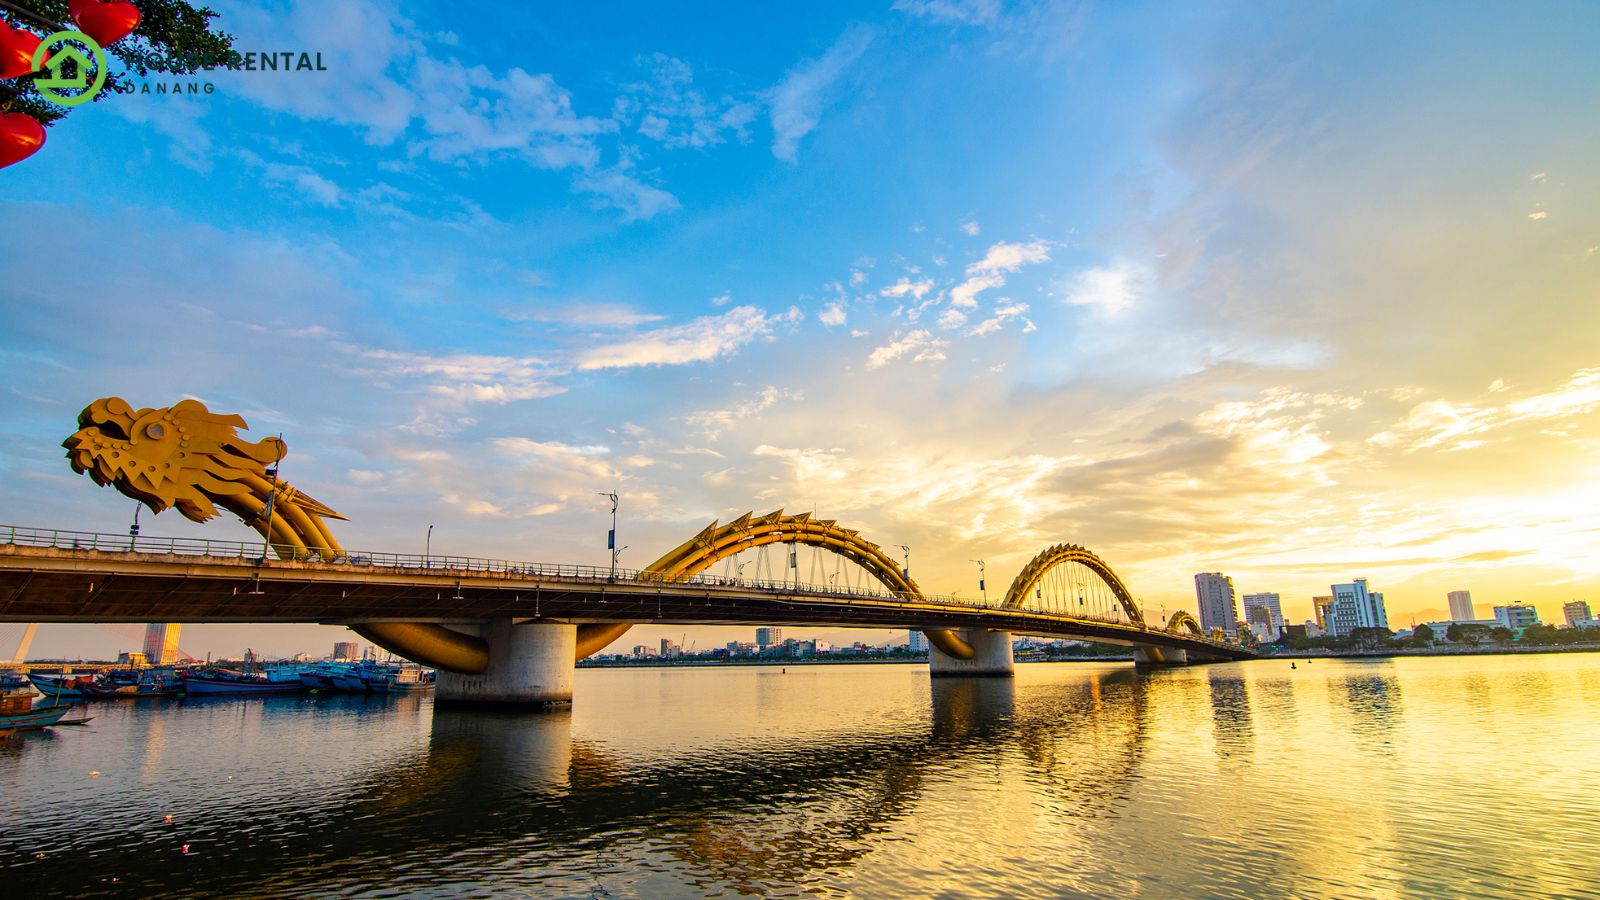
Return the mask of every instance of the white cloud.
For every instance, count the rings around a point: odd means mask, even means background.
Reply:
[[[879,291],[880,296],[895,298],[903,298],[909,295],[914,298],[920,300],[933,288],[934,284],[932,280],[926,279],[913,282],[903,276],[894,284],[884,288]]]
[[[507,311],[504,316],[511,321],[532,321],[558,323],[582,327],[605,328],[628,328],[651,323],[663,319],[662,315],[643,312],[626,305],[600,302],[584,302],[551,307]]]
[[[996,22],[1001,16],[1001,0],[896,0],[893,9],[937,22],[970,25],[982,25]]]
[[[231,95],[243,96],[271,110],[363,129],[369,143],[386,146],[402,142],[410,155],[444,163],[481,162],[513,157],[541,169],[575,171],[574,187],[598,196],[604,206],[620,209],[627,219],[645,219],[679,207],[671,193],[643,182],[631,173],[628,157],[604,167],[598,138],[617,132],[617,121],[577,113],[571,94],[549,75],[513,67],[500,73],[444,54],[472,50],[424,32],[387,5],[356,0],[334,4],[304,0],[273,9],[223,0],[223,16],[240,47],[297,46],[313,48],[322,55],[326,71],[296,72],[294,78],[262,78],[249,73],[215,72],[216,81]],[[194,130],[174,121],[174,134],[190,144],[195,140]],[[327,197],[325,186],[312,184],[319,198]]]
[[[980,224],[976,221],[969,221],[964,223],[960,226],[962,231],[969,236],[977,236],[981,230]]]
[[[759,337],[769,334],[774,323],[791,323],[800,311],[793,309],[773,318],[754,306],[739,306],[719,316],[702,317],[685,324],[646,332],[630,339],[580,352],[577,363],[579,369],[590,370],[656,365],[674,365],[707,361],[736,352],[739,347]]]
[[[983,291],[1004,286],[1006,282],[1005,274],[1015,272],[1024,266],[1049,261],[1050,241],[1036,240],[1026,243],[999,242],[991,246],[983,258],[967,266],[965,272],[968,277],[964,282],[951,289],[951,307],[972,308],[977,305],[976,296]]]
[[[629,174],[629,166],[620,164],[610,168],[585,172],[575,179],[574,185],[577,189],[597,195],[601,200],[600,205],[620,210],[627,221],[647,220],[660,213],[678,209],[681,205],[674,195],[664,190],[645,184]]]
[[[782,389],[769,385],[753,398],[727,409],[700,411],[684,417],[684,421],[701,428],[705,437],[711,441],[717,440],[722,432],[732,427],[742,420],[758,415],[784,399],[803,399],[801,392]]]
[[[1563,384],[1557,388],[1498,406],[1480,406],[1470,403],[1453,403],[1443,399],[1424,402],[1413,407],[1404,419],[1392,427],[1369,438],[1369,442],[1378,446],[1400,448],[1409,453],[1424,449],[1449,445],[1454,449],[1465,449],[1482,443],[1468,438],[1519,423],[1555,420],[1590,413],[1600,407],[1600,368],[1578,370]]]
[[[724,96],[712,101],[694,86],[694,71],[688,63],[659,52],[639,59],[639,64],[647,73],[647,80],[625,86],[623,95],[615,101],[613,117],[625,124],[633,124],[640,134],[669,148],[703,148],[724,143],[730,136],[739,141],[748,140],[747,127],[760,111],[755,102]]]
[[[480,403],[504,404],[516,401],[545,398],[564,392],[565,388],[553,383],[550,379],[561,372],[540,358],[469,354],[432,355],[421,353],[345,347],[378,365],[375,374],[385,379],[420,378],[428,383],[423,387],[428,393],[457,405]]]
[[[834,302],[828,304],[818,318],[823,325],[830,327],[835,327],[845,324],[847,318],[845,310],[840,303]]]
[[[775,156],[790,162],[797,162],[799,145],[802,139],[816,127],[833,87],[873,40],[874,32],[870,27],[856,25],[847,29],[821,57],[801,64],[790,71],[782,82],[770,91],[768,97],[771,123],[774,133],[772,151]]]
[[[913,362],[937,361],[946,359],[942,349],[948,346],[948,342],[933,337],[932,333],[926,330],[919,329],[901,335],[897,332],[891,337],[889,342],[876,348],[870,353],[866,363],[868,369],[880,368],[901,357],[909,356]]]
[[[967,317],[965,313],[955,308],[946,308],[939,316],[937,320],[938,327],[945,330],[953,329],[965,324]]]
[[[968,336],[980,336],[998,332],[1003,327],[1005,323],[1019,317],[1029,309],[1028,304],[1016,303],[1002,303],[994,308],[994,314],[967,331]]]
[[[983,259],[969,265],[966,270],[968,276],[1015,272],[1024,266],[1048,261],[1049,257],[1050,241],[1036,240],[1025,244],[1019,243],[999,242],[990,247]]]
[[[950,300],[951,306],[961,308],[975,308],[977,304],[976,296],[983,291],[1003,286],[1006,282],[1003,276],[994,275],[973,276],[950,290]]]
[[[1067,287],[1066,302],[1072,305],[1087,306],[1103,314],[1112,315],[1122,312],[1134,304],[1145,289],[1147,275],[1145,271],[1125,261],[1118,261],[1108,266],[1091,268],[1079,272]]]

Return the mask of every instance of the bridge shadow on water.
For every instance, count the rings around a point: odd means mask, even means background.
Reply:
[[[402,698],[398,717],[432,716],[424,745],[390,757],[377,769],[343,770],[354,783],[336,791],[321,783],[282,788],[301,802],[281,801],[246,829],[255,839],[230,839],[225,831],[208,837],[205,852],[184,861],[184,879],[191,889],[208,892],[237,888],[276,894],[326,894],[396,883],[421,893],[459,886],[479,872],[483,889],[518,884],[534,890],[605,894],[602,883],[630,880],[638,894],[649,895],[651,877],[667,892],[724,890],[769,896],[837,875],[900,834],[916,831],[916,810],[931,794],[944,797],[977,777],[1020,780],[1033,795],[1044,794],[1048,813],[1066,819],[1112,815],[1130,799],[1146,739],[1148,677],[1131,670],[1110,670],[1062,683],[1018,685],[1007,679],[937,679],[929,682],[927,715],[894,728],[843,729],[793,740],[678,750],[665,746],[616,750],[601,740],[575,736],[572,713],[504,714],[436,709],[420,698]],[[329,704],[263,704],[263,718],[349,714],[343,700]],[[117,837],[80,841],[85,856],[115,855]],[[218,705],[215,715],[240,717],[239,708]]]

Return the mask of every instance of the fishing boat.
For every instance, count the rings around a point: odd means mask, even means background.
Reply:
[[[432,689],[434,685],[432,674],[415,665],[401,665],[384,668],[368,676],[368,681],[373,685],[374,692],[391,693],[407,693]]]
[[[91,676],[70,674],[50,675],[29,672],[28,679],[38,691],[53,700],[86,698],[89,694],[84,690],[95,681]]]
[[[224,695],[273,695],[302,693],[309,689],[298,680],[294,682],[272,682],[262,676],[231,670],[218,668],[183,674],[184,691],[191,696]]]
[[[65,704],[46,704],[35,707],[31,689],[24,691],[14,689],[0,693],[0,730],[18,731],[40,729],[58,724],[75,707]]]
[[[191,696],[215,696],[222,695],[245,696],[293,694],[304,693],[309,688],[297,678],[293,680],[274,680],[258,670],[253,651],[247,651],[245,672],[221,667],[181,673],[185,692]]]

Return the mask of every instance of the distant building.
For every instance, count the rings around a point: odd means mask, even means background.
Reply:
[[[359,656],[359,648],[357,642],[335,642],[332,657],[334,661],[345,661],[352,662],[358,660]]]
[[[1350,583],[1331,585],[1333,603],[1329,610],[1328,631],[1332,636],[1339,637],[1347,636],[1359,628],[1388,628],[1388,623],[1383,593],[1370,591],[1367,579],[1359,577]]]
[[[1585,601],[1572,601],[1563,605],[1564,618],[1568,627],[1592,627],[1581,623],[1591,622],[1594,618],[1589,604]]]
[[[1500,627],[1504,627],[1520,634],[1523,629],[1540,623],[1536,609],[1530,604],[1509,604],[1493,607],[1496,624]]]
[[[1229,634],[1236,633],[1238,621],[1234,587],[1231,578],[1221,573],[1199,573],[1194,576],[1201,628],[1208,633],[1215,629],[1220,629]]]
[[[1458,622],[1471,622],[1476,618],[1470,591],[1462,590],[1448,592],[1447,596],[1451,620]]]
[[[928,642],[924,632],[914,629],[909,632],[908,647],[909,652],[914,653],[923,653],[928,652]]]
[[[116,661],[116,665],[132,668],[137,668],[142,667],[148,664],[148,658],[143,652],[135,651],[122,651],[119,655]]]
[[[1242,601],[1246,621],[1261,639],[1269,641],[1277,640],[1285,624],[1281,608],[1280,594],[1276,593],[1257,593],[1243,596]]]
[[[150,623],[146,625],[143,653],[151,665],[169,665],[177,661],[178,643],[182,625],[178,623]]]
[[[764,648],[774,644],[782,643],[781,628],[773,627],[761,627],[756,629],[755,636],[755,641],[758,646]]]
[[[1325,629],[1315,621],[1311,620],[1306,620],[1303,624],[1306,637],[1311,638],[1316,638],[1325,636]]]
[[[1326,632],[1329,627],[1328,623],[1331,617],[1331,610],[1335,597],[1330,596],[1316,596],[1312,597],[1315,624],[1321,632]]]
[[[664,638],[660,640],[660,657],[667,659],[679,658],[681,651],[679,644],[669,639]]]

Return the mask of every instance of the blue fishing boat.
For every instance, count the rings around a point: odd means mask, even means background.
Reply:
[[[293,694],[305,693],[309,688],[297,677],[292,680],[280,680],[258,671],[253,651],[247,651],[245,672],[230,669],[214,668],[181,673],[185,692],[190,696],[216,696],[220,695],[245,696]]]

